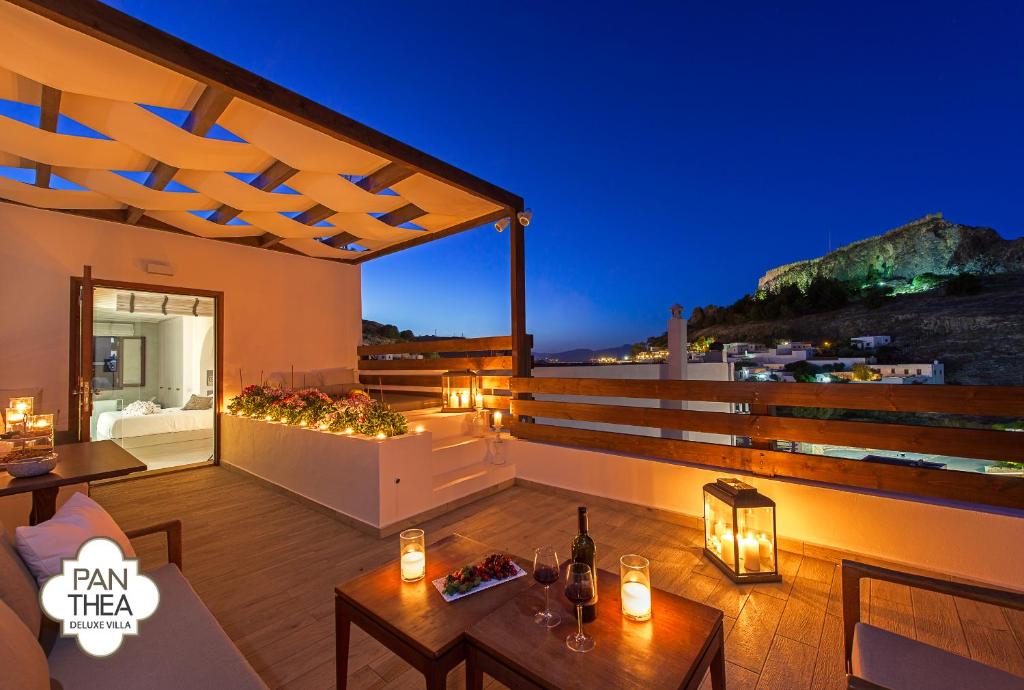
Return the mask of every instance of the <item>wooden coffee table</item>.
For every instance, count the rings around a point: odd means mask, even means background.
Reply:
[[[577,653],[566,648],[565,637],[576,629],[575,613],[557,585],[552,586],[552,609],[562,615],[562,623],[550,631],[534,623],[533,614],[543,606],[543,590],[538,586],[523,592],[467,630],[467,690],[481,690],[484,672],[511,688],[588,688],[697,689],[709,668],[713,689],[725,689],[723,612],[657,589],[652,592],[653,618],[639,624],[623,618],[620,611],[619,580],[616,574],[600,570],[598,579],[599,597],[597,621],[584,625],[584,631],[595,638],[595,648],[587,653]]]
[[[532,585],[532,577],[528,575],[450,603],[446,602],[431,582],[464,565],[480,562],[486,555],[499,551],[479,542],[456,534],[427,545],[426,578],[414,583],[401,582],[398,559],[336,587],[336,650],[337,688],[347,688],[350,624],[354,623],[425,675],[428,690],[445,688],[447,673],[465,659],[465,630]],[[532,564],[516,557],[516,562],[529,572]],[[394,555],[398,556],[398,540],[396,536]]]

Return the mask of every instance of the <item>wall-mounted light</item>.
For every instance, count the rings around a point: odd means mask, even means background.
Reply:
[[[525,228],[529,226],[532,219],[532,209],[527,209],[523,211],[521,211],[517,214],[517,218],[521,226]]]
[[[502,232],[510,226],[510,219],[506,217],[498,220],[494,225],[495,229],[500,233]]]

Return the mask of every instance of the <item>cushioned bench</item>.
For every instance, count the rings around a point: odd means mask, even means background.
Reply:
[[[82,652],[74,638],[56,638],[47,657],[38,639],[50,637],[38,604],[38,586],[0,523],[0,668],[4,669],[0,689],[13,688],[29,690],[49,687],[49,678],[57,681],[64,690],[109,690],[147,688],[209,688],[219,690],[264,689],[265,685],[230,640],[180,571],[180,523],[175,522],[126,533],[131,538],[163,531],[167,534],[169,564],[145,573],[155,581],[160,594],[160,603],[154,615],[141,622],[139,636],[126,636],[119,651],[107,658],[92,657]]]

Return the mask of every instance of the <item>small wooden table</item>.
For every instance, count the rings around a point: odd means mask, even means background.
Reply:
[[[431,582],[467,564],[476,563],[497,550],[461,535],[452,535],[427,546],[425,578],[415,583],[401,582],[398,559],[336,587],[336,659],[337,687],[341,690],[347,688],[350,624],[354,623],[425,675],[428,690],[445,688],[447,673],[465,659],[464,636],[466,629],[503,604],[530,587],[533,579],[528,575],[450,603],[446,602]],[[529,572],[532,565],[516,557],[516,562]]]
[[[533,613],[543,607],[543,589],[536,587],[522,593],[467,630],[467,690],[481,690],[484,672],[511,688],[642,688],[646,690],[673,689],[696,690],[710,667],[712,686],[715,690],[725,690],[723,613],[717,609],[656,589],[652,593],[653,618],[645,622],[633,622],[622,617],[620,606],[619,579],[616,574],[601,570],[598,577],[599,597],[597,621],[584,625],[584,631],[596,639],[594,649],[586,653],[576,653],[566,647],[565,637],[576,630],[575,611],[561,593],[559,584],[552,587],[552,610],[560,612],[562,623],[550,631],[533,623]]]
[[[56,513],[56,500],[60,487],[126,475],[132,473],[145,470],[146,466],[114,442],[104,441],[75,443],[57,446],[58,464],[52,472],[35,477],[15,478],[6,472],[0,472],[0,496],[32,492],[32,506],[28,524],[35,525],[51,518]]]

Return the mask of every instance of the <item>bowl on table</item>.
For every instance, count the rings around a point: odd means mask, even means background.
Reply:
[[[14,477],[19,478],[32,477],[42,475],[52,471],[57,465],[58,457],[56,453],[50,452],[50,453],[32,458],[14,460],[7,463],[6,468],[9,474]]]

